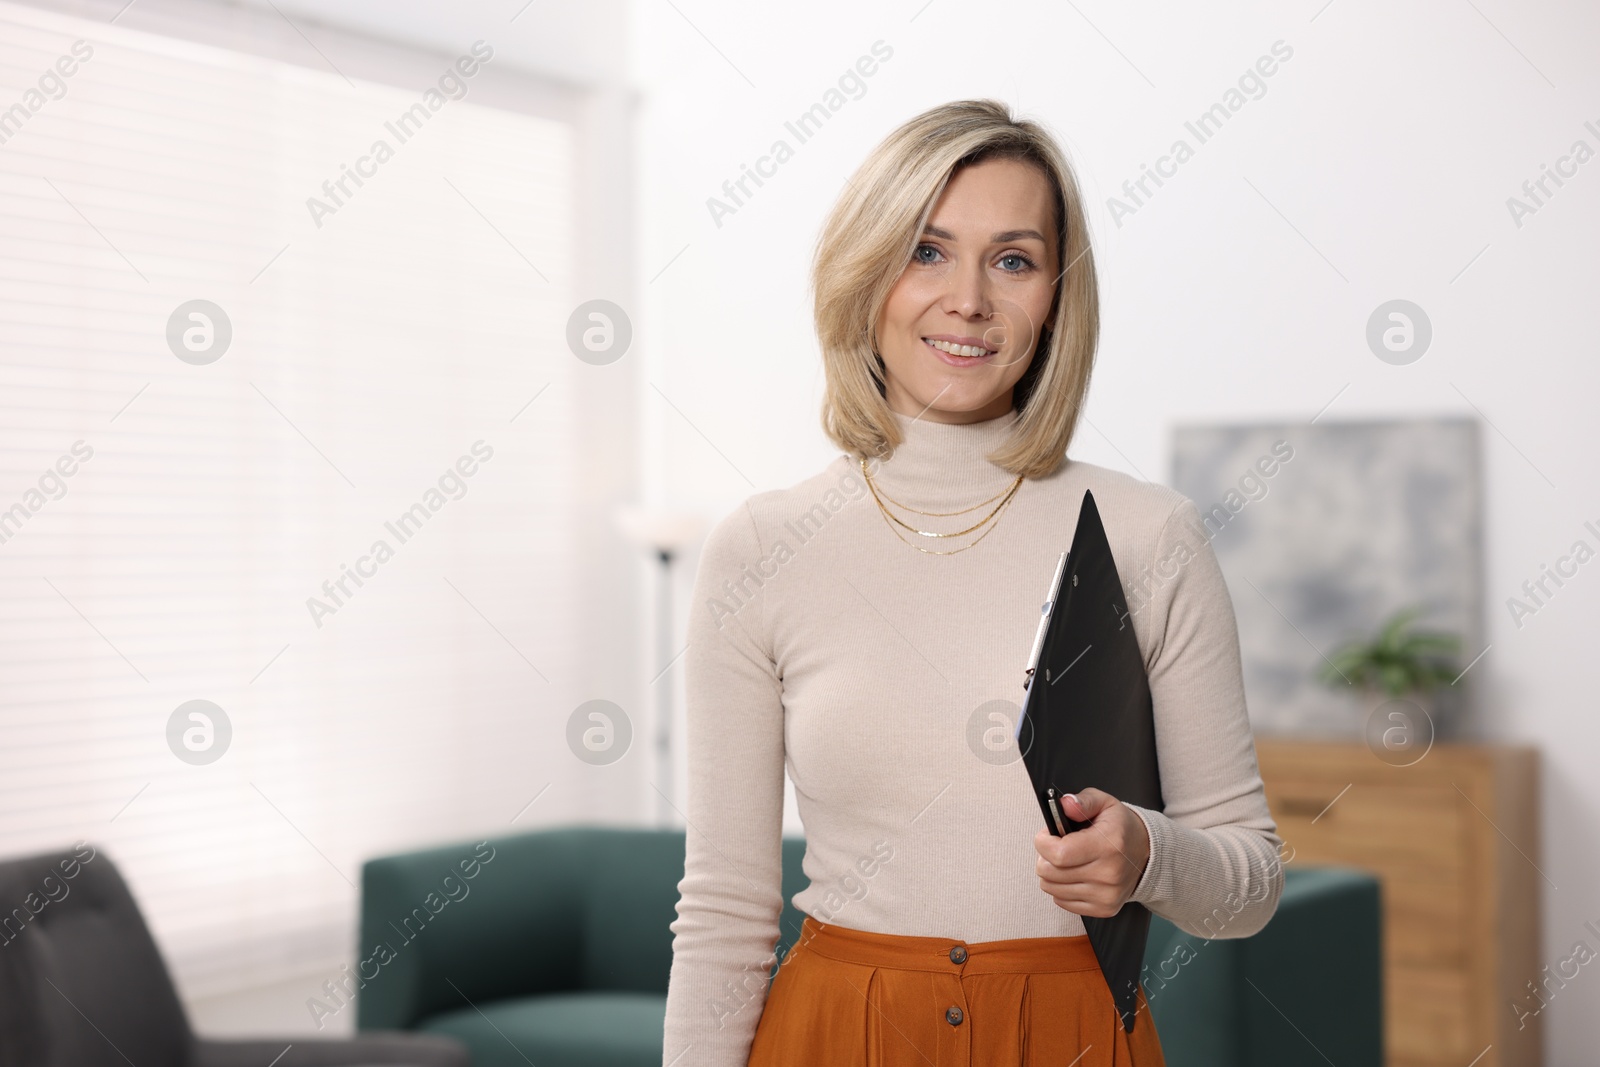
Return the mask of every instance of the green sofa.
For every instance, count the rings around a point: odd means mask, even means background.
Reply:
[[[582,826],[533,832],[373,859],[363,865],[360,959],[350,978],[358,983],[359,1030],[417,1030],[456,1037],[468,1046],[477,1067],[660,1067],[675,906],[684,865],[683,831]],[[1289,868],[1278,910],[1266,928],[1250,938],[1209,940],[1185,934],[1160,917],[1154,917],[1146,955],[1145,987],[1169,1067],[1274,1067],[1334,1063],[1342,1067],[1378,1067],[1381,1061],[1380,887],[1369,873],[1335,868]],[[807,883],[801,868],[803,839],[785,838],[780,955],[796,940],[803,916],[789,901]]]

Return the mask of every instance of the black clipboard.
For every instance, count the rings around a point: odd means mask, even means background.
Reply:
[[[1066,818],[1055,798],[1093,786],[1121,800],[1153,811],[1163,811],[1151,691],[1121,583],[1093,494],[1085,490],[1071,549],[1061,557],[1044,608],[1024,684],[1026,693],[1015,736],[1047,829],[1058,837],[1090,826]],[[1111,918],[1081,917],[1126,1031],[1132,1031],[1136,1013],[1137,989],[1150,923],[1150,911],[1130,900]]]

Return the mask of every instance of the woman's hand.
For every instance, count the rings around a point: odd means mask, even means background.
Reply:
[[[1149,836],[1142,819],[1113,796],[1092,787],[1075,794],[1064,794],[1059,801],[1066,818],[1091,825],[1059,838],[1042,828],[1033,840],[1040,857],[1036,865],[1042,889],[1053,897],[1058,907],[1083,916],[1104,917],[1115,915],[1130,897],[1143,874],[1150,855]]]

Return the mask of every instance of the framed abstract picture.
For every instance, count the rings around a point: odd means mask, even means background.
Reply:
[[[1420,608],[1415,627],[1459,635],[1463,667],[1483,650],[1482,502],[1479,423],[1466,417],[1403,420],[1175,426],[1171,485],[1194,501],[1227,581],[1238,621],[1247,698],[1253,726],[1258,732],[1347,739],[1364,733],[1366,705],[1357,691],[1339,692],[1318,680],[1317,673],[1342,643],[1374,635],[1384,622],[1404,607]],[[1442,738],[1459,732],[1471,711],[1469,674],[1436,695],[1435,729]]]

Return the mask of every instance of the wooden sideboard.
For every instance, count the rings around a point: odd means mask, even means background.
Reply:
[[[1383,903],[1382,942],[1386,1062],[1393,1067],[1538,1067],[1542,1063],[1540,1015],[1523,1013],[1539,1007],[1527,984],[1541,979],[1539,952],[1541,900],[1546,881],[1539,868],[1538,771],[1536,750],[1520,746],[1437,743],[1410,766],[1391,766],[1362,743],[1347,744],[1257,736],[1257,754],[1268,799],[1289,866],[1335,864],[1368,869],[1380,877]]]

